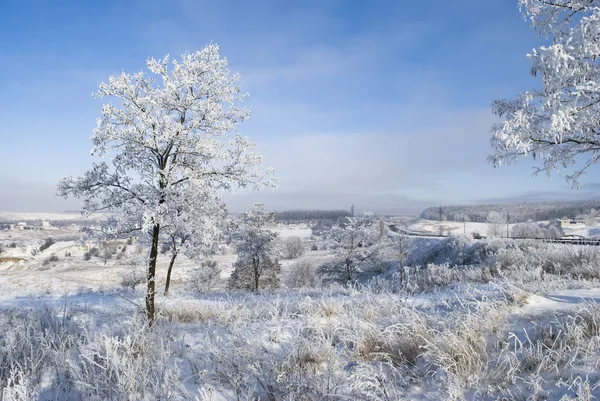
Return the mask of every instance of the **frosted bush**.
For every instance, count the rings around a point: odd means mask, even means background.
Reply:
[[[600,278],[600,247],[580,245],[566,245],[564,246],[549,246],[545,254],[541,264],[546,272],[556,274],[565,274],[582,277],[588,279],[596,279]]]
[[[216,261],[212,260],[206,260],[201,263],[200,267],[192,269],[190,273],[189,283],[188,287],[198,293],[205,293],[215,288],[221,281],[220,275],[221,271]]]
[[[283,251],[285,259],[296,259],[303,255],[305,250],[304,245],[302,238],[295,236],[291,236],[284,239],[283,244]]]
[[[162,328],[148,329],[144,321],[140,319],[129,324],[121,335],[98,334],[86,331],[79,349],[80,354],[78,360],[70,363],[72,374],[76,383],[86,398],[105,399],[134,399],[143,400],[169,399],[181,392],[179,381],[179,367],[170,361],[172,352],[168,332]]]
[[[2,390],[2,401],[34,401],[38,399],[38,392],[33,388],[31,381],[27,375],[17,368],[13,368],[10,372],[6,385]]]
[[[285,283],[288,288],[315,288],[320,285],[320,280],[317,275],[316,270],[315,263],[308,259],[301,259],[293,263],[288,267],[288,271],[285,277]]]
[[[233,266],[234,270],[230,278],[229,287],[233,289],[243,289],[257,292],[263,289],[279,288],[279,274],[281,270],[281,265],[276,257],[275,246],[278,234],[268,229],[274,222],[274,213],[265,212],[263,204],[256,203],[252,209],[247,211],[232,223],[231,238],[237,250],[237,259]]]
[[[120,283],[122,287],[130,289],[134,291],[137,286],[145,282],[146,278],[145,267],[142,265],[132,265],[134,266],[129,266],[127,271],[123,275]]]
[[[392,365],[384,362],[378,363],[361,363],[357,364],[349,378],[349,387],[354,398],[359,399],[389,401],[398,400],[403,398],[402,389],[405,385],[406,380],[400,371]]]

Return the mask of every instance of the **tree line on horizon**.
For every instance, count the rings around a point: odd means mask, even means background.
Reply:
[[[330,210],[324,210],[320,209],[308,210],[297,209],[293,210],[275,211],[275,220],[278,222],[294,222],[301,221],[324,220],[336,220],[342,217],[351,217],[352,213],[351,210],[338,209]]]
[[[600,200],[578,200],[574,201],[546,202],[529,202],[498,204],[466,205],[456,205],[428,207],[421,213],[420,217],[429,220],[439,220],[441,215],[442,219],[450,221],[465,221],[487,223],[490,212],[496,212],[504,216],[508,215],[511,223],[518,223],[532,221],[542,221],[554,219],[568,218],[572,219],[589,214],[591,210],[600,208]]]

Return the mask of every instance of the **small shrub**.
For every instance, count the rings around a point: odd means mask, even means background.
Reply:
[[[169,319],[184,323],[191,323],[200,322],[215,318],[217,317],[216,311],[203,305],[189,303],[187,304],[174,306],[164,305],[160,310],[160,315]]]
[[[320,281],[316,273],[316,269],[315,264],[305,259],[303,260],[298,260],[291,265],[285,279],[285,284],[290,288],[303,288],[301,287],[314,288],[320,284]]]
[[[267,258],[261,260],[256,272],[252,260],[238,258],[234,265],[234,270],[230,278],[229,287],[233,289],[241,289],[255,291],[259,291],[263,289],[274,289],[279,288],[279,274],[281,270],[281,265],[278,260]],[[258,280],[258,289],[257,287]]]
[[[208,291],[217,285],[220,281],[220,270],[216,261],[210,260],[204,260],[201,264],[199,269],[193,271],[190,279],[190,283],[191,289],[199,293],[203,293]]]
[[[290,259],[296,259],[304,254],[304,246],[303,242],[301,238],[297,236],[292,236],[285,239],[283,244],[284,246],[284,254],[285,258]]]
[[[328,284],[336,282],[342,284],[347,281],[342,277],[340,276],[339,272],[343,270],[344,267],[342,261],[331,261],[320,264],[316,269],[316,272],[324,283]]]
[[[49,264],[54,262],[58,262],[59,260],[58,256],[57,256],[53,254],[49,257],[45,259],[44,258],[43,265],[45,266]]]
[[[560,247],[549,245],[548,250],[540,256],[540,263],[546,273],[559,274],[567,274],[576,277],[582,277],[586,279],[595,279],[600,278],[600,254],[600,248],[595,246],[567,245]]]
[[[426,349],[428,354],[433,357],[434,365],[456,377],[460,382],[468,384],[475,382],[477,377],[485,371],[489,355],[486,349],[486,343],[481,333],[478,325],[465,322],[459,328],[447,328],[435,333],[424,348]]]
[[[318,251],[318,246],[316,244],[312,244],[311,247],[311,251]]]
[[[114,242],[113,242],[106,241],[101,244],[101,256],[104,263],[105,264],[106,264],[108,260],[112,259],[112,256],[117,254],[117,252],[118,248],[116,243]]]
[[[105,265],[107,261],[111,259],[113,254],[109,249],[105,249],[102,255],[102,258],[104,262]]]
[[[42,252],[47,249],[52,245],[55,244],[55,240],[51,238],[47,238],[43,244],[39,247],[39,251]]]
[[[9,244],[10,249],[11,248],[15,248],[17,247],[17,243],[15,242],[13,242]]]
[[[99,252],[98,248],[94,247],[92,247],[89,251],[85,252],[83,256],[84,260],[88,261],[91,260],[92,257],[96,257],[99,256]]]
[[[232,247],[231,245],[222,244],[218,246],[218,254],[223,255],[229,255],[235,253],[235,251]]]
[[[136,286],[143,283],[146,277],[145,272],[145,268],[140,265],[135,265],[130,267],[132,268],[126,272],[123,276],[120,283],[123,288],[128,288],[135,291]]]

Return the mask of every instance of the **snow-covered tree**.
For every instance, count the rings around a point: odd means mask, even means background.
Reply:
[[[402,233],[401,233],[392,240],[391,243],[392,249],[396,252],[399,262],[401,268],[405,267],[410,254],[412,245],[412,241],[410,237]]]
[[[584,220],[586,225],[592,227],[596,226],[597,219],[599,214],[597,210],[595,209],[591,209],[587,215],[585,215],[585,219]]]
[[[156,262],[162,228],[185,222],[189,225],[204,224],[209,221],[190,218],[189,213],[214,209],[205,203],[220,199],[224,191],[250,185],[256,187],[274,183],[270,177],[271,169],[261,170],[261,159],[249,139],[236,133],[237,125],[249,116],[249,111],[241,105],[245,96],[237,85],[238,75],[229,73],[226,59],[220,57],[218,45],[210,45],[200,51],[183,54],[180,61],[165,58],[147,60],[148,75],[142,71],[133,75],[125,73],[110,77],[107,83],[101,83],[96,97],[113,99],[114,103],[104,105],[91,139],[93,144],[92,155],[109,158],[111,162],[103,161],[96,164],[80,178],[63,178],[58,185],[58,194],[65,197],[72,196],[84,199],[85,213],[108,211],[116,215],[115,232],[137,232],[149,245],[147,277],[146,312],[150,325],[155,317],[154,306]],[[203,236],[195,243],[210,242],[214,232],[208,224],[200,229],[185,229],[186,233]]]
[[[296,259],[304,254],[305,248],[302,238],[295,236],[291,236],[286,238],[283,242],[283,249],[285,258],[290,259]]]
[[[257,292],[262,288],[276,288],[279,284],[279,275],[281,266],[276,258],[276,242],[278,234],[268,229],[275,221],[274,213],[265,212],[263,204],[257,203],[251,210],[247,211],[234,222],[231,231],[231,239],[236,248],[238,257],[235,263],[230,282],[230,288],[247,289]]]
[[[488,228],[487,232],[489,237],[501,237],[502,235],[504,226],[506,222],[504,216],[497,212],[493,211],[489,213],[487,218]]]
[[[516,238],[545,238],[549,236],[547,232],[543,228],[536,224],[532,222],[528,223],[518,223],[514,225],[511,229],[511,237]]]
[[[531,155],[544,161],[538,170],[548,173],[566,171],[566,180],[575,186],[579,186],[579,177],[600,158],[600,67],[598,60],[600,53],[600,4],[595,0],[519,0],[519,5],[538,35],[548,39],[548,43],[529,54],[532,64],[531,73],[541,79],[541,88],[522,93],[514,100],[495,100],[493,107],[494,113],[501,117],[503,121],[493,126],[491,142],[495,152],[488,160],[495,166],[516,161],[520,155]]]
[[[463,213],[457,213],[455,217],[456,221],[462,222],[463,224],[463,235],[466,235],[466,222],[468,221],[469,217],[467,214]]]
[[[211,193],[195,194],[203,199],[197,199],[190,203],[185,195],[180,199],[175,199],[174,207],[168,209],[170,214],[163,219],[165,223],[161,229],[161,240],[164,246],[171,251],[171,256],[167,271],[164,295],[168,295],[173,267],[177,256],[181,253],[192,259],[199,259],[214,252],[223,233],[222,227],[227,215],[227,209],[219,194],[211,191]]]
[[[356,273],[375,260],[381,249],[386,245],[380,235],[380,228],[372,213],[366,211],[363,216],[357,217],[345,217],[343,223],[333,226],[331,230],[327,233],[327,237],[331,240],[335,255],[338,259],[340,263],[331,266],[338,266],[348,282],[353,281]]]

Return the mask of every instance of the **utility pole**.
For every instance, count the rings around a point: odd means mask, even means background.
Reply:
[[[444,229],[442,224],[443,218],[443,212],[441,204],[439,207],[439,235],[442,236],[443,236],[443,229]]]

